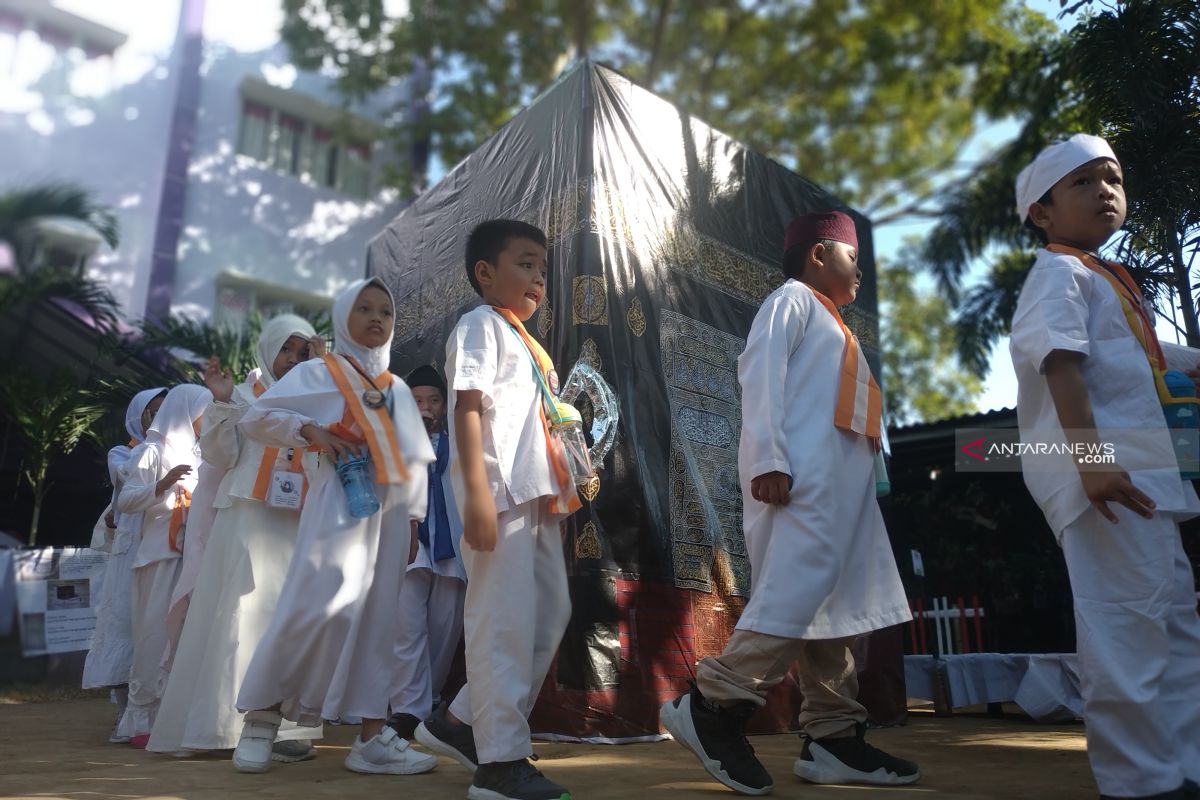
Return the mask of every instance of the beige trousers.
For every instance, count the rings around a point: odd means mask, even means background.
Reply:
[[[784,679],[793,663],[797,663],[800,687],[804,698],[799,718],[800,729],[812,739],[853,735],[856,725],[866,722],[867,710],[857,702],[858,686],[855,664],[850,648],[856,637],[822,640],[793,639],[738,629],[733,634],[721,656],[702,659],[697,668],[697,686],[705,698],[719,705],[727,705],[740,701],[750,701],[762,707],[768,691]]]

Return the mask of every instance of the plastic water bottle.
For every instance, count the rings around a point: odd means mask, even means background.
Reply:
[[[1200,403],[1197,399],[1195,383],[1187,374],[1179,370],[1167,370],[1162,377],[1172,398],[1188,398],[1190,402],[1177,402],[1164,404],[1163,408],[1182,478],[1190,480],[1200,477],[1200,467],[1197,441],[1200,436]]]
[[[577,486],[583,484],[595,477],[595,471],[590,458],[590,454],[582,428],[582,419],[578,411],[570,404],[560,401],[555,401],[553,414],[550,420],[553,435],[557,437],[563,447],[569,473]]]
[[[336,471],[345,492],[349,514],[356,519],[366,518],[379,511],[381,506],[372,482],[369,458],[362,457],[351,457],[336,462]]]

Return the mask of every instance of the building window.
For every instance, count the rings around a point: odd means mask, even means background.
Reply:
[[[371,191],[372,160],[373,146],[365,142],[339,143],[330,128],[310,119],[255,101],[243,99],[237,151],[241,154],[268,165],[277,171],[360,198],[368,198]]]
[[[271,120],[271,110],[267,107],[247,100],[243,103],[238,152],[258,160],[266,160],[269,151]]]

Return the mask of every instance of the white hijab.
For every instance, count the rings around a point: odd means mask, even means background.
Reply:
[[[334,352],[344,356],[353,356],[372,379],[387,370],[390,364],[391,344],[395,329],[394,317],[386,344],[373,349],[367,348],[354,341],[349,332],[348,320],[360,292],[367,286],[373,284],[384,290],[392,302],[393,312],[395,308],[394,299],[386,284],[377,278],[355,280],[335,298],[332,314],[335,336]]]
[[[298,316],[291,314],[281,314],[271,319],[264,326],[256,344],[256,357],[260,374],[257,379],[268,389],[278,378],[272,371],[273,362],[283,346],[291,336],[299,336],[307,340],[315,336],[316,332],[309,322]]]
[[[130,437],[138,443],[142,442],[147,434],[142,425],[142,418],[147,407],[155,398],[167,392],[166,388],[156,387],[138,392],[132,399],[127,409],[125,417],[125,427]]]
[[[159,445],[160,459],[164,471],[183,464],[196,466],[199,459],[197,448],[198,438],[192,423],[198,420],[212,399],[211,393],[206,387],[195,384],[182,384],[170,389],[146,435],[146,443]]]

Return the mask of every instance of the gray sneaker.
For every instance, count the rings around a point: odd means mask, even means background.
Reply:
[[[570,794],[562,787],[548,779],[525,758],[517,761],[497,762],[480,765],[476,772],[467,796],[469,800],[570,800]]]
[[[309,760],[315,758],[317,754],[311,740],[286,740],[273,742],[271,760],[283,763],[292,763]]]
[[[415,735],[416,740],[434,753],[452,758],[471,771],[477,770],[478,758],[472,728],[464,723],[451,721],[447,716],[447,706],[443,705],[416,728]]]

